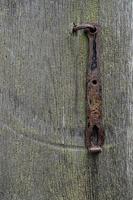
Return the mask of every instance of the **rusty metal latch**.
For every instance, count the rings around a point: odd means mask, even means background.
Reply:
[[[89,65],[87,68],[86,89],[87,110],[87,125],[85,135],[85,140],[86,146],[89,152],[96,153],[98,153],[102,151],[102,147],[104,143],[104,136],[105,138],[104,130],[102,124],[102,90],[100,76],[100,70],[99,53],[100,43],[99,38],[101,30],[101,29],[100,25],[96,24],[88,23],[87,24],[75,25],[74,23],[73,29],[73,33],[75,33],[79,30],[83,29],[88,39],[89,43]]]

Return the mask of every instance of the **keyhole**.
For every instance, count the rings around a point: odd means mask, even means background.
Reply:
[[[99,129],[95,124],[92,130],[92,142],[94,145],[98,145],[99,133]]]

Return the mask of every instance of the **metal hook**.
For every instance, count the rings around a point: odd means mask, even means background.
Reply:
[[[96,26],[95,26],[91,24],[85,24],[77,25],[74,23],[73,22],[74,27],[73,25],[73,30],[72,31],[73,33],[77,32],[77,31],[82,29],[87,30],[92,34],[94,34],[98,31],[97,30]]]

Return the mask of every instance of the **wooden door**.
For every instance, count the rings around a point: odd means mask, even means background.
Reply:
[[[132,186],[133,188],[133,121],[132,102],[133,98],[132,85],[132,64],[131,60],[132,46],[132,31],[131,27],[132,17],[132,0],[126,0],[45,0],[0,0],[0,128],[0,199],[5,200],[131,200],[133,197]],[[101,37],[102,47],[101,60],[102,64],[101,69],[103,93],[103,112],[104,116],[103,121],[106,135],[106,139],[103,152],[97,156],[92,156],[87,153],[84,143],[84,137],[86,117],[85,106],[85,87],[88,43],[85,37],[80,31],[77,36],[72,36],[71,31],[73,22],[78,24],[82,22],[98,22],[102,27],[102,33]]]

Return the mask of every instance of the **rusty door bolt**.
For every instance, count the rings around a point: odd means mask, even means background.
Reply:
[[[73,28],[73,33],[75,33],[79,30],[83,29],[85,32],[87,36],[89,43],[89,65],[87,68],[86,89],[87,112],[87,125],[85,133],[85,143],[87,148],[89,152],[94,153],[98,153],[102,151],[102,147],[104,143],[104,136],[105,138],[104,130],[102,124],[102,92],[100,76],[100,72],[99,53],[99,37],[101,29],[100,25],[96,24],[88,23],[89,24],[74,25]]]

